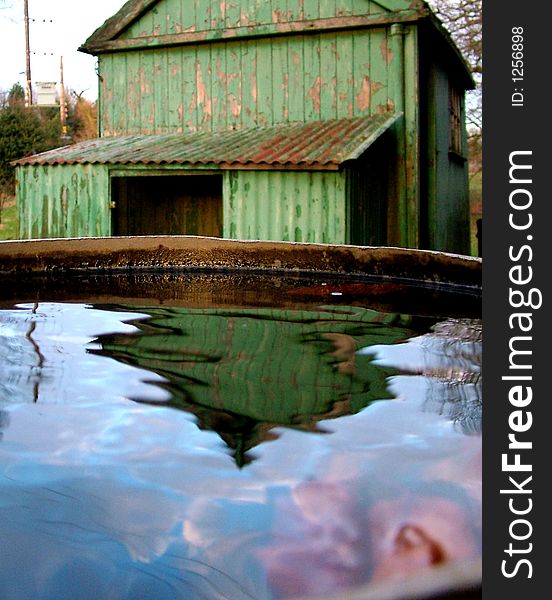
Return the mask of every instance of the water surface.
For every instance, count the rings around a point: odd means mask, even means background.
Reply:
[[[207,302],[196,295],[188,305],[182,300],[96,297],[92,302],[49,301],[43,293],[39,301],[7,303],[0,314],[0,539],[4,550],[0,576],[0,595],[3,599],[144,598],[268,599],[333,592],[350,586],[408,575],[438,564],[480,556],[481,511],[480,436],[481,406],[481,322],[441,309],[410,313],[382,304],[387,288],[372,288],[371,295],[324,280],[311,287],[302,282],[279,289],[271,303],[260,293],[258,306],[234,296],[228,301]]]

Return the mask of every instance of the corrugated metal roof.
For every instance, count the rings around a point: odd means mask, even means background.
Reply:
[[[384,113],[373,116],[305,123],[282,124],[266,127],[214,132],[194,132],[157,135],[131,135],[106,137],[56,149],[19,160],[15,164],[22,165],[103,164],[180,164],[199,165],[215,164],[225,168],[238,168],[249,165],[294,166],[308,168],[336,168],[346,161],[358,158],[377,138],[397,120],[400,114],[394,113]]]

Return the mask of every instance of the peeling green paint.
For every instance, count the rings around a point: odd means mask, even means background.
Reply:
[[[81,165],[17,167],[18,186],[17,197],[21,238],[76,237],[89,235],[100,236],[111,236],[111,217],[109,207],[109,179],[107,166],[101,165]]]
[[[347,243],[347,236],[345,214],[345,173],[335,171],[313,171],[309,172],[295,171],[258,171],[228,171],[224,173],[225,183],[224,189],[230,191],[230,196],[224,198],[224,225],[223,236],[241,239],[257,239],[290,241]]]
[[[376,114],[387,109],[388,101],[398,102],[388,84],[390,64],[382,59],[382,44],[388,44],[388,30],[383,27],[366,30],[352,30],[306,35],[213,43],[171,48],[153,48],[145,52],[118,52],[101,59],[102,135],[114,135],[128,133],[165,133],[184,130],[203,131],[270,125],[290,121],[309,121]]]
[[[258,0],[213,3],[209,0],[198,0],[186,3],[184,8],[181,0],[160,0],[153,9],[136,20],[136,12],[129,8],[119,16],[118,25],[122,32],[119,38],[126,39],[140,38],[187,32],[213,32],[242,27],[262,26],[272,24],[276,25],[305,20],[326,19],[337,17],[370,15],[376,17],[391,11],[414,9],[411,0],[370,1],[366,0]],[[147,9],[148,1],[142,3]],[[116,30],[117,22],[111,29]],[[133,2],[139,6],[140,0]],[[130,21],[130,25],[126,27],[126,21]]]

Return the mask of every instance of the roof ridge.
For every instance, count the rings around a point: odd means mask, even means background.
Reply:
[[[131,24],[142,16],[142,14],[151,8],[161,0],[127,0],[123,6],[112,16],[106,20],[103,24],[94,31],[79,49],[84,49],[88,46],[100,41],[107,39],[111,39],[119,34]]]

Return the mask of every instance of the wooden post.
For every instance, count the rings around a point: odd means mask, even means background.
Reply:
[[[33,102],[32,95],[31,66],[30,57],[29,25],[28,0],[24,0],[24,13],[25,31],[26,53],[26,84],[27,106],[32,106]]]
[[[396,207],[394,211],[394,231],[390,240],[391,244],[403,247],[408,247],[408,223],[406,183],[406,129],[405,118],[403,114],[395,125],[397,148],[396,194]],[[390,29],[393,60],[390,70],[389,81],[389,86],[392,91],[395,109],[397,113],[405,113],[404,39],[404,28],[402,24],[393,24]]]
[[[66,104],[64,84],[63,61],[63,55],[60,58],[60,90],[59,95],[60,105],[60,113],[61,133],[62,137],[67,136],[66,109]]]

